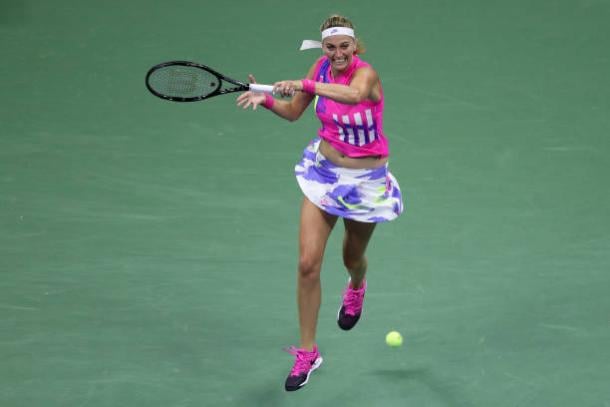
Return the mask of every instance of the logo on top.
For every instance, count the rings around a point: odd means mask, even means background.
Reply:
[[[331,30],[331,34],[333,34],[339,31],[338,30],[336,27],[335,29],[333,29]]]

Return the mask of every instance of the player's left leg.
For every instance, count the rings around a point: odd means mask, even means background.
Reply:
[[[350,279],[343,295],[343,301],[338,313],[337,322],[340,328],[344,330],[350,330],[355,326],[361,316],[366,286],[365,276],[367,269],[367,263],[365,252],[376,225],[375,223],[366,223],[345,219],[344,218],[345,232],[343,243],[343,262],[350,276]]]

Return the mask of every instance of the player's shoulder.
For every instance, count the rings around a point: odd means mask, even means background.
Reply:
[[[358,69],[363,68],[367,68],[367,67],[374,70],[374,69],[371,64],[367,61],[363,60],[359,55],[354,55],[354,58],[353,56],[355,67]]]
[[[377,78],[378,76],[377,72],[370,64],[366,63],[358,63],[354,68],[354,75],[362,76],[366,76],[374,78]],[[360,61],[363,62],[365,61]]]

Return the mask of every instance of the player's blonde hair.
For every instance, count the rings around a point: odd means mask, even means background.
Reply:
[[[335,27],[345,27],[355,29],[353,23],[347,17],[337,14],[333,14],[326,19],[322,24],[320,28],[321,32],[328,28]],[[357,37],[355,38],[356,44],[356,54],[363,54],[366,50],[364,43]]]

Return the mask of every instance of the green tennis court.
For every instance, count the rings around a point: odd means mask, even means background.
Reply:
[[[610,407],[610,53],[610,0],[427,1],[196,1],[158,2],[152,1],[0,0],[0,405],[4,407],[362,406],[515,406]],[[352,332],[339,331],[334,318],[347,277],[340,256],[342,228],[334,230],[325,260],[318,340],[325,362],[302,391],[286,394],[282,385],[293,359],[281,350],[299,341],[295,292],[300,194],[292,169],[319,125],[312,111],[293,124],[265,112],[238,110],[234,95],[186,105],[153,98],[144,87],[144,74],[153,64],[174,59],[198,61],[240,80],[252,72],[260,83],[304,77],[318,51],[297,51],[302,39],[318,39],[321,20],[336,12],[350,16],[369,51],[362,57],[376,67],[384,84],[386,103],[384,126],[392,148],[391,167],[406,197],[406,212],[397,221],[379,226],[369,251],[369,288],[362,320]],[[388,348],[383,339],[389,330],[399,330],[406,340],[402,348]]]

